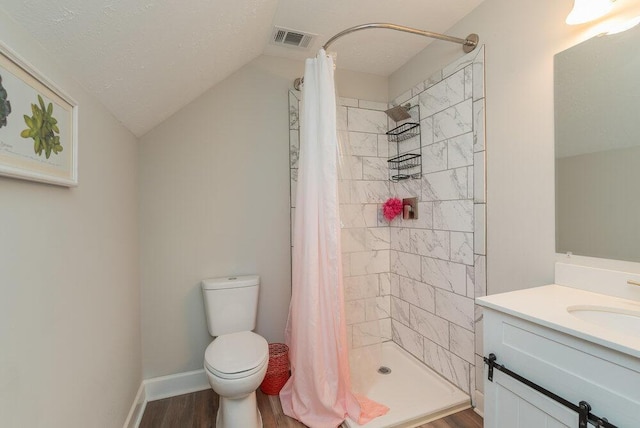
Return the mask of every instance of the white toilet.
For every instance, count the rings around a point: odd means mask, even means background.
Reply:
[[[208,329],[210,334],[216,337],[206,349],[204,359],[204,368],[212,388],[220,397],[216,426],[220,428],[258,428],[263,426],[261,416],[257,407],[256,390],[263,380],[267,369],[269,352],[267,340],[252,331],[255,327],[257,310],[259,283],[259,275],[233,277],[207,279],[202,281],[202,286]]]

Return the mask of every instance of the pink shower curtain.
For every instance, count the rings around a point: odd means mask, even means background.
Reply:
[[[346,332],[341,265],[339,212],[338,207],[336,106],[332,59],[321,49],[316,58],[306,59],[301,124],[299,169],[293,238],[292,295],[285,336],[290,352],[292,375],[280,393],[284,413],[313,428],[335,428],[348,416],[361,424],[388,411],[386,407],[352,393],[351,388]]]

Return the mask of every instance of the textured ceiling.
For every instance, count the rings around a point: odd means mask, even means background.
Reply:
[[[192,0],[186,2],[163,0],[2,0],[0,7],[27,30],[40,44],[69,68],[79,82],[94,95],[135,135],[141,136],[211,87],[259,55],[265,54],[301,60],[310,56],[330,37],[348,27],[369,22],[390,22],[442,33],[478,5],[482,0]],[[426,46],[430,39],[385,30],[367,30],[341,39],[332,46],[338,53],[337,67],[387,76]],[[314,43],[306,50],[270,45],[269,40],[273,25],[319,34]]]

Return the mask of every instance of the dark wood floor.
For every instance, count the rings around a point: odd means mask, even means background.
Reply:
[[[211,390],[197,392],[150,402],[147,405],[139,428],[215,428],[215,418],[218,407],[218,396]],[[283,414],[278,396],[265,395],[258,388],[257,395],[258,406],[262,415],[264,428],[302,428],[306,426]],[[422,425],[417,428],[483,428],[482,418],[475,413],[471,408],[436,421]]]

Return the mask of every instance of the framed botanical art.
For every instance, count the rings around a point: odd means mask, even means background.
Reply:
[[[77,104],[32,67],[7,47],[0,43],[0,175],[48,183],[70,187],[78,185],[77,168]]]

